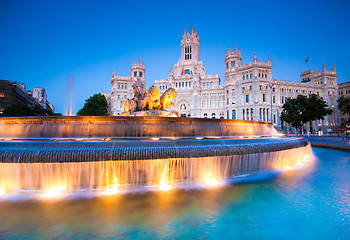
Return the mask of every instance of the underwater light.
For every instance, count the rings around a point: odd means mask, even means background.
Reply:
[[[59,188],[52,188],[50,189],[41,195],[46,198],[51,198],[56,197],[62,194],[61,193],[61,192]]]
[[[212,177],[208,177],[210,178],[206,178],[206,184],[209,185],[218,185],[219,184],[219,180],[218,182],[215,178]]]
[[[112,188],[111,187],[110,189],[108,185],[106,190],[101,193],[104,195],[114,195],[120,192],[119,191],[118,188],[117,190],[118,184],[114,184]]]
[[[299,166],[304,165],[300,160],[295,164]]]
[[[283,167],[283,169],[288,170],[293,170],[293,168],[288,165],[287,165]]]
[[[306,162],[311,161],[309,159],[309,155],[304,155],[304,157],[303,161]]]
[[[168,191],[174,188],[172,186],[165,183],[166,184],[161,184],[159,188],[160,190],[164,191]]]

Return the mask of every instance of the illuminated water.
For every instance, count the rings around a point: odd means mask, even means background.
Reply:
[[[313,164],[299,170],[289,171],[283,174],[261,180],[206,189],[173,190],[168,192],[152,192],[126,195],[102,196],[90,198],[66,199],[57,200],[53,199],[8,202],[0,201],[0,239],[93,239],[97,238],[106,239],[157,239],[161,238],[182,239],[350,239],[350,153],[333,150],[318,149],[314,148],[314,153],[318,158]]]

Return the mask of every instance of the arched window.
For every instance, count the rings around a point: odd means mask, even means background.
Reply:
[[[245,76],[243,74],[243,80],[245,80]]]
[[[235,120],[236,118],[236,111],[234,110],[232,110],[232,119]]]
[[[252,78],[252,74],[250,74],[250,78]]]
[[[249,77],[248,73],[246,76],[246,79],[250,78]]]
[[[185,69],[184,74],[187,75],[192,75],[193,74],[191,70],[189,69]]]

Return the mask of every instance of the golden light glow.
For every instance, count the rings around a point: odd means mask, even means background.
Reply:
[[[159,140],[159,138],[150,138],[155,141]]]
[[[6,141],[11,141],[13,139],[3,139]]]
[[[214,185],[218,185],[219,183],[220,182],[213,177],[209,177],[205,179],[207,185],[212,185],[213,186]]]
[[[299,166],[304,165],[300,160],[295,164]]]
[[[304,155],[304,159],[303,160],[304,162],[308,162],[309,160],[309,155]]]
[[[74,139],[77,141],[82,141],[84,139],[80,138],[78,139]]]
[[[293,168],[288,165],[287,165],[283,167],[283,169],[288,170],[292,170]]]
[[[118,193],[119,193],[118,186],[117,184],[114,184],[111,189],[108,185],[107,188],[104,192],[101,193],[104,195],[114,195]]]
[[[173,189],[173,187],[167,183],[161,183],[161,184],[159,188],[160,190],[165,191],[169,191],[169,190]]]
[[[198,140],[202,140],[204,138],[200,137],[195,138]]]
[[[0,195],[4,195],[6,192],[4,189],[0,189]]]
[[[61,195],[61,190],[58,188],[52,188],[50,189],[41,195],[46,198],[51,198],[56,197],[60,195]]]

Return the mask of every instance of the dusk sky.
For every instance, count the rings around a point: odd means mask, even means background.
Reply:
[[[259,61],[267,61],[270,53],[273,67],[272,77],[283,80],[300,81],[300,72],[309,68],[321,70],[324,62],[329,70],[335,63],[338,76],[338,83],[350,81],[350,68],[347,63],[350,53],[350,5],[348,1],[318,1],[312,2],[294,1],[158,1],[29,1],[0,0],[0,78],[25,83],[28,89],[39,87],[46,88],[48,99],[55,107],[57,112],[64,113],[66,109],[65,102],[67,98],[67,84],[69,76],[73,75],[75,86],[75,112],[81,108],[88,97],[101,91],[109,93],[111,88],[111,75],[116,67],[118,75],[127,76],[133,59],[145,60],[147,88],[156,80],[167,78],[169,69],[177,62],[180,56],[180,44],[183,28],[190,30],[192,26],[196,27],[199,35],[201,48],[200,57],[209,75],[219,74],[223,85],[224,81],[224,59],[225,49],[236,45],[241,48],[243,63],[252,61],[255,50]],[[309,63],[304,62],[309,55]]]

